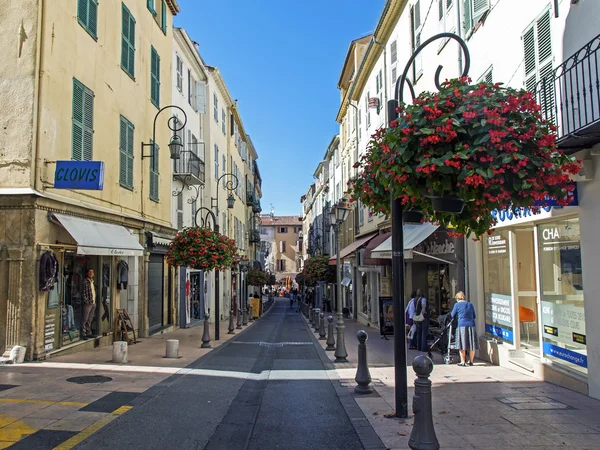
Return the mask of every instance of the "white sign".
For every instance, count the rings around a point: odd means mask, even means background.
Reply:
[[[488,254],[492,255],[501,254],[506,254],[508,250],[508,245],[507,240],[504,236],[500,235],[495,235],[497,236],[492,236],[488,237]]]
[[[489,306],[486,310],[486,322],[494,325],[498,325],[512,329],[513,325],[512,306],[512,297],[509,295],[505,295],[493,293],[486,293],[486,299]]]
[[[586,333],[585,324],[585,313],[583,307],[572,303],[559,303],[542,301],[542,309],[543,333],[544,337],[561,343],[566,345],[578,347],[585,344],[585,337]]]

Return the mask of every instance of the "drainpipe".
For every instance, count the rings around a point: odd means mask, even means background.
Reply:
[[[458,37],[462,39],[462,28],[461,5],[461,1],[455,2],[456,6],[457,16],[457,33]],[[458,44],[458,72],[460,76],[463,70],[463,61],[462,48]]]

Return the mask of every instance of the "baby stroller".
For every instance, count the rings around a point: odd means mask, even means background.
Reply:
[[[439,336],[429,347],[428,354],[429,358],[432,358],[432,352],[435,347],[439,350],[443,357],[445,364],[453,364],[459,361],[459,354],[456,342],[457,316],[453,319],[449,314],[438,316],[439,325],[442,329]]]

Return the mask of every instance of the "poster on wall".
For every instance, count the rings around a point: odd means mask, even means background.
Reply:
[[[486,311],[486,323],[485,325],[486,333],[512,343],[514,342],[513,329],[512,296],[494,293],[485,293]]]
[[[384,297],[379,297],[380,333],[381,336],[389,336],[394,334],[394,313],[393,302],[392,297]]]
[[[583,367],[587,367],[586,343],[585,315],[583,307],[570,303],[563,304],[554,302],[542,301],[542,314],[544,345],[544,354],[561,359]]]

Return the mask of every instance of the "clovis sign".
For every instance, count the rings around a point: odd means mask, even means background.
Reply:
[[[57,161],[54,180],[54,188],[59,189],[103,190],[104,163],[100,161],[70,161]]]

